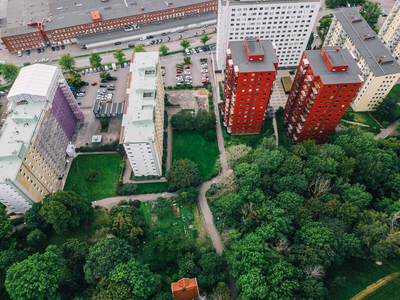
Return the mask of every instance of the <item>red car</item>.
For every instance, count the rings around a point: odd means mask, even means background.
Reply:
[[[185,69],[190,69],[190,66],[189,65],[185,65],[184,68]]]
[[[182,70],[179,70],[178,68],[177,73],[182,73]]]
[[[202,81],[203,85],[205,83],[209,83],[209,80],[205,79],[203,80]]]
[[[94,82],[90,85],[95,86],[97,85],[97,82]]]
[[[208,75],[203,75],[202,79],[203,78],[209,78]]]

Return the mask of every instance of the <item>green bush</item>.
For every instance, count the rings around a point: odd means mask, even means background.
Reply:
[[[166,110],[164,110],[164,129],[167,129],[168,127],[168,114]]]
[[[100,174],[99,172],[95,170],[91,170],[87,176],[86,180],[91,181],[98,181],[100,178]]]
[[[216,136],[216,132],[213,128],[212,130],[207,130],[209,131],[205,132],[204,137],[207,141],[215,141],[217,137]]]
[[[29,233],[29,234],[26,239],[29,246],[34,247],[41,245],[46,238],[46,235],[41,231],[42,230],[36,229]]]
[[[100,118],[101,132],[107,132],[109,124],[109,119],[107,118],[102,118],[101,120]]]
[[[22,224],[24,221],[24,217],[20,217],[18,218],[12,219],[11,218],[10,223],[15,226],[16,225]]]
[[[117,188],[116,193],[117,195],[121,196],[128,195],[132,195],[137,194],[137,190],[138,188],[136,184],[134,183],[128,183],[122,184],[121,181]]]
[[[168,141],[168,132],[166,131],[164,131],[163,136],[163,149],[167,149]]]

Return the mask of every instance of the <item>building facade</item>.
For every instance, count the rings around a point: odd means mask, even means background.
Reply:
[[[0,133],[0,201],[16,213],[23,213],[31,207],[32,203],[41,201],[46,194],[54,192],[58,189],[59,178],[65,175],[66,156],[67,148],[72,139],[77,122],[83,122],[83,116],[60,70],[54,66],[36,64],[22,69],[8,95],[8,101],[14,103],[14,108],[8,115]]]
[[[396,60],[400,58],[400,15],[399,10],[400,12],[400,0],[397,0],[395,4],[390,12],[387,17],[379,33],[382,38],[384,42],[388,47],[391,52],[396,56]]]
[[[315,50],[305,51],[302,57],[301,62],[297,70],[284,112],[284,121],[287,125],[288,132],[294,141],[298,143],[310,139],[315,140],[319,144],[326,143],[330,135],[334,132],[337,125],[356,94],[363,81],[360,68],[354,60],[349,50],[332,47],[324,47],[320,50]]]
[[[320,5],[320,0],[310,1],[264,1],[228,0],[219,0],[217,31],[217,69],[221,70],[225,69],[227,44],[232,41],[242,41],[247,37],[258,37],[262,40],[271,40],[276,46],[276,51],[279,61],[279,67],[290,67],[298,65],[302,54],[306,47],[315,22]]]
[[[368,24],[359,13],[357,9],[348,9],[335,14],[331,25],[324,43],[324,47],[330,46],[347,48],[351,53],[355,61],[359,64],[363,74],[364,83],[351,104],[354,111],[373,111],[396,83],[400,76],[400,67],[387,48],[383,44]]]
[[[274,45],[269,41],[261,41],[257,38],[247,38],[242,41],[237,41],[229,42],[226,52],[226,64],[223,94],[222,114],[224,118],[224,126],[227,127],[227,132],[234,134],[258,134],[262,128],[270,95],[273,89],[278,62],[275,52]]]
[[[77,43],[79,37],[118,30],[122,30],[123,26],[133,25],[137,28],[147,24],[158,24],[163,21],[181,19],[188,16],[199,15],[212,12],[216,14],[218,10],[218,0],[193,0],[189,2],[182,0],[176,0],[172,2],[160,0],[148,1],[142,0],[129,3],[105,6],[102,2],[84,1],[78,4],[74,1],[68,0],[61,3],[56,0],[51,0],[47,2],[32,0],[34,8],[28,8],[31,12],[26,14],[16,13],[14,6],[8,4],[7,21],[16,18],[15,22],[7,22],[7,28],[1,28],[1,39],[9,52],[39,48],[47,46]],[[22,10],[27,9],[23,6]]]
[[[135,176],[162,175],[163,136],[164,116],[164,89],[158,52],[143,52],[141,53],[133,53],[130,68],[127,90],[125,100],[125,109],[122,122],[120,141],[123,145]]]

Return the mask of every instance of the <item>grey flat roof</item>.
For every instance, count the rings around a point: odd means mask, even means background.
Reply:
[[[347,61],[345,60],[341,51],[337,51],[336,48],[337,47],[324,47],[325,52],[332,66],[344,66],[348,65]]]
[[[274,63],[278,63],[278,61],[272,42],[268,40],[260,40],[259,42],[263,49],[264,53],[264,61],[249,61],[247,55],[244,43],[244,41],[229,41],[232,56],[233,64],[238,65],[240,72],[265,71],[276,71]]]
[[[271,4],[278,3],[280,4],[285,3],[292,4],[296,3],[315,2],[320,2],[320,0],[263,0],[231,0],[229,1],[230,5],[231,6],[242,5],[257,4],[257,5],[264,4]],[[224,6],[226,6],[226,0],[222,0],[221,3]]]
[[[187,26],[193,24],[197,22],[204,22],[217,19],[217,16],[212,12],[206,12],[204,13],[182,17],[182,19],[172,19],[160,21],[161,25],[157,25],[153,23],[141,25],[139,30],[125,32],[122,28],[110,31],[107,31],[95,34],[85,35],[77,37],[78,44],[79,46],[116,39],[119,38],[123,38],[129,36],[137,36],[135,35],[145,36],[154,32],[162,30],[167,31],[172,28]],[[165,42],[167,37],[163,37],[163,39]],[[197,29],[200,31],[202,29]]]
[[[179,7],[207,2],[207,0],[176,0],[172,1],[156,0],[111,0],[107,2],[102,2],[99,0],[48,0],[49,4],[52,22],[48,23],[45,23],[45,30],[51,30],[65,27],[91,23],[93,22],[91,15],[91,11],[99,11],[101,20],[108,20],[123,17],[133,16],[144,13],[148,13],[170,9],[174,9]],[[166,6],[170,1],[173,5]],[[145,8],[142,12],[141,7]]]
[[[261,43],[258,42],[256,38],[251,38],[251,37],[245,39],[249,55],[253,56],[254,55],[263,55],[264,53]]]
[[[345,9],[347,10],[335,13],[336,18],[337,18],[361,55],[363,57],[375,76],[381,76],[400,73],[400,65],[394,60],[393,62],[380,64],[375,57],[393,57],[389,51],[383,44],[372,29],[360,14],[359,15],[358,9]],[[376,38],[365,40],[361,39],[360,34],[367,35],[372,35]],[[361,21],[351,23],[349,17],[355,18],[353,17],[361,18]]]
[[[347,62],[346,65],[348,65],[347,71],[341,72],[332,72],[330,71],[319,50],[306,50],[305,54],[313,71],[316,76],[320,76],[321,79],[324,84],[335,84],[354,83],[363,82],[358,74],[361,74],[361,71],[358,65],[354,60],[351,54],[348,49],[341,49],[336,56],[341,55],[343,60]],[[330,50],[335,47],[327,47],[326,49]]]

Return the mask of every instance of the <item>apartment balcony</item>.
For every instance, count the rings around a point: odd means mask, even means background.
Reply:
[[[302,127],[298,128],[300,127],[296,127],[296,131],[299,135],[301,133]]]
[[[318,91],[320,89],[320,85],[318,81],[315,81],[314,84],[315,87]]]
[[[230,126],[228,127],[227,128],[227,133],[231,133],[231,126]]]
[[[315,100],[316,98],[316,93],[315,95],[314,91],[310,93],[310,98],[311,100]]]
[[[307,100],[307,105],[313,105],[315,101],[315,97],[313,100],[310,96]]]
[[[300,92],[300,96],[302,96],[304,98],[306,95],[306,91],[304,89],[304,85],[303,88]]]
[[[306,121],[306,117],[303,116],[305,115],[301,115],[300,117],[300,121],[304,124]]]
[[[307,116],[308,116],[309,112],[310,114],[311,107],[310,107],[306,105],[304,108],[304,111]]]
[[[313,94],[316,95],[318,94],[318,90],[314,87],[311,88]],[[314,97],[315,97],[315,96],[314,95]]]
[[[298,117],[294,115],[291,117],[291,121],[293,125],[296,121],[296,117]]]
[[[288,132],[291,133],[293,129],[293,127],[290,123],[287,128],[288,128]]]
[[[307,75],[306,78],[310,83],[313,81],[313,76],[309,75]]]

